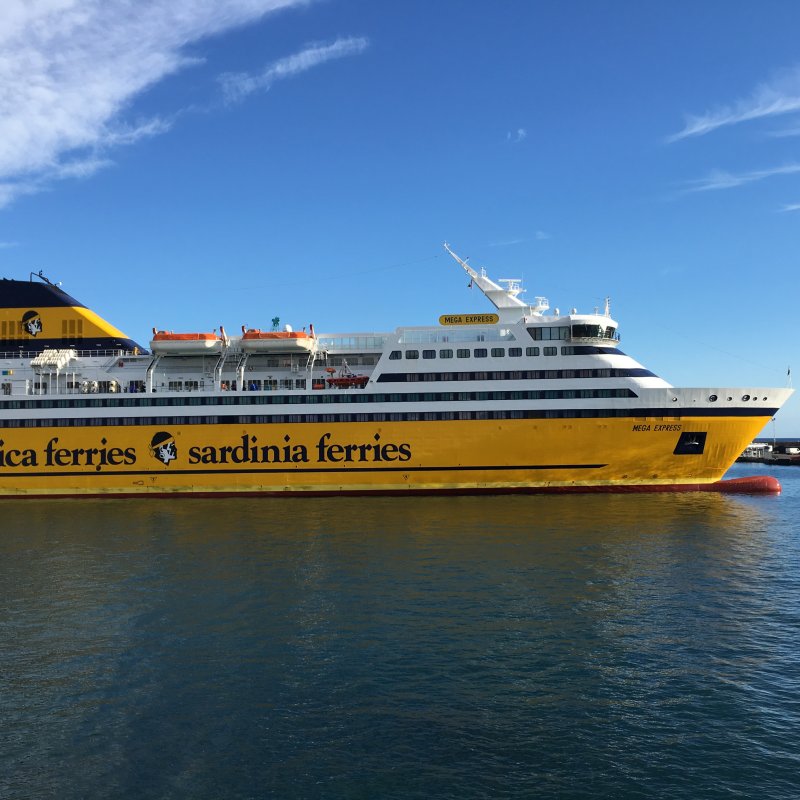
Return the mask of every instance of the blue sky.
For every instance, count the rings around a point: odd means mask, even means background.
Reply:
[[[187,330],[268,326],[273,316],[300,328],[312,321],[318,331],[377,331],[434,323],[440,314],[487,309],[440,246],[443,241],[496,277],[523,277],[529,296],[546,295],[553,306],[590,311],[610,295],[626,351],[675,385],[784,386],[790,365],[797,371],[800,235],[800,5],[794,2],[535,2],[308,0],[4,0],[0,8],[0,256],[3,276],[21,278],[39,269],[132,337],[146,343],[151,327]],[[793,398],[775,423],[777,436],[800,435],[800,400]]]

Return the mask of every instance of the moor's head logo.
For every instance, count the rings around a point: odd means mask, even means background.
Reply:
[[[23,327],[29,335],[34,337],[41,333],[43,329],[41,318],[38,312],[30,310],[23,315],[22,322]]]
[[[155,434],[152,439],[150,445],[150,452],[152,456],[167,466],[177,458],[177,448],[173,436],[164,430]]]

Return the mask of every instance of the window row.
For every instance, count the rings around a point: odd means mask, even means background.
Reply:
[[[125,397],[18,400],[0,402],[0,409],[55,409],[181,407],[246,405],[301,405],[369,403],[430,402],[537,399],[592,397],[636,397],[636,393],[628,388],[574,388],[575,389],[493,391],[360,393],[328,392],[318,394],[288,395],[271,394],[263,395],[248,395],[230,394],[226,396],[154,397],[148,395]]]
[[[494,358],[513,357],[523,357],[523,351],[526,357],[551,356],[559,355],[559,348],[554,346],[533,346],[524,348],[517,347],[473,348],[460,348],[426,349],[420,350],[416,349],[394,350],[390,352],[389,360],[400,360],[404,358],[410,360],[429,359],[476,358],[485,358],[490,356]],[[613,347],[579,346],[560,346],[560,355],[580,355],[611,354],[624,355],[621,351]]]
[[[99,427],[150,426],[225,425],[336,423],[460,420],[551,419],[616,418],[642,417],[643,410],[617,409],[505,409],[483,410],[408,411],[398,412],[251,415],[175,416],[97,418],[45,419],[8,420],[3,424],[6,429],[29,428]],[[645,410],[653,416],[665,414],[663,409]]]
[[[402,373],[383,373],[377,379],[378,383],[394,382],[449,381],[521,380],[540,380],[588,378],[652,377],[656,377],[654,373],[644,368],[621,369],[617,368],[603,368],[599,369],[545,370],[489,371]]]

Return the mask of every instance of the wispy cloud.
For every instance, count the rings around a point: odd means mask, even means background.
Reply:
[[[522,141],[527,138],[527,130],[523,128],[519,128],[515,130],[511,130],[507,132],[506,140],[513,144],[518,143]]]
[[[800,127],[791,127],[793,128],[779,129],[767,132],[766,135],[772,138],[787,138],[800,136]]]
[[[45,181],[29,180],[19,180],[0,182],[0,209],[9,205],[18,198],[27,195],[34,194],[45,189]]]
[[[528,238],[512,238],[508,239],[500,240],[488,243],[488,247],[506,247],[521,244],[531,240]],[[550,234],[540,230],[537,230],[533,235],[533,239],[537,241],[547,240],[551,238]]]
[[[154,84],[199,61],[186,53],[186,47],[203,39],[252,22],[280,9],[307,4],[311,0],[138,0],[134,4],[128,0],[6,0],[0,15],[0,208],[21,195],[43,190],[55,180],[89,175],[111,163],[107,151],[168,131],[173,119],[154,117],[132,125],[123,119],[133,100]]]
[[[778,167],[735,174],[721,170],[715,170],[705,177],[687,182],[683,192],[698,192],[728,189],[763,180],[774,176],[800,173],[800,164],[787,164]]]
[[[219,77],[226,100],[232,102],[241,100],[253,93],[267,91],[276,82],[299,74],[328,61],[362,53],[368,46],[368,40],[360,37],[339,38],[330,44],[314,43],[297,53],[274,62],[256,74],[242,73],[228,73]]]
[[[18,246],[18,242],[8,241],[0,241],[0,249],[8,249],[13,248]]]
[[[667,142],[674,142],[685,138],[705,135],[722,127],[762,118],[769,117],[800,111],[800,67],[793,67],[777,74],[771,81],[760,84],[749,96],[736,101],[732,104],[718,107],[698,116],[690,115],[686,117],[684,128],[677,133],[667,138]]]
[[[783,206],[780,210],[782,212],[796,212],[800,211],[800,203],[793,204],[788,204]]]
[[[487,243],[489,247],[507,247],[523,243],[527,240],[523,238],[515,238],[513,239],[508,239],[491,242]]]

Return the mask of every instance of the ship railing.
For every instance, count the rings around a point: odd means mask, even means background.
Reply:
[[[79,350],[70,348],[75,350],[77,357],[82,358],[98,357],[107,358],[111,357],[116,358],[123,357],[130,358],[135,357],[150,358],[148,354],[141,353],[135,354],[130,351],[119,349],[107,349]],[[41,351],[27,351],[18,350],[14,351],[0,351],[0,360],[11,360],[16,359],[25,360],[29,360],[41,355]]]
[[[560,340],[563,341],[569,341],[575,344],[605,345],[612,346],[619,344],[621,340],[621,338],[617,333],[614,337],[571,337],[567,340]]]
[[[367,380],[349,385],[330,383],[328,378],[315,376],[307,380],[305,386],[290,386],[277,379],[262,380],[260,386],[255,387],[252,383],[247,382],[241,387],[234,381],[223,380],[218,388],[211,383],[194,387],[154,387],[149,390],[137,380],[137,386],[116,382],[115,388],[105,387],[99,384],[112,382],[83,381],[78,385],[65,387],[52,385],[43,386],[30,382],[19,391],[23,396],[56,399],[60,397],[74,396],[107,397],[132,394],[182,396],[221,394],[237,395],[241,393],[263,395],[278,392],[292,394],[305,394],[309,389],[332,391],[344,388],[361,389],[366,388]],[[364,374],[355,377],[368,379]]]

